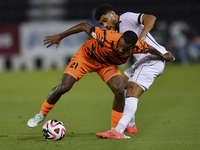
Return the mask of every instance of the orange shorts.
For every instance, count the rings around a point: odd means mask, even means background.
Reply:
[[[75,78],[76,80],[77,81],[82,78],[85,74],[85,73],[96,72],[102,79],[105,83],[112,77],[116,75],[121,75],[121,74],[117,66],[115,65],[105,66],[101,64],[96,62],[92,62],[92,61],[88,59],[80,53],[76,53],[67,66],[63,73],[65,73],[69,74]]]

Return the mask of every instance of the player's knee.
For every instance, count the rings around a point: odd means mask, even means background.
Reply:
[[[126,94],[126,97],[134,97],[139,98],[142,94],[144,91],[140,86],[135,83],[133,84],[129,84]]]
[[[115,87],[115,91],[114,94],[116,95],[123,96],[124,94],[124,85],[120,85]]]
[[[121,77],[119,76],[115,76],[111,78],[107,83],[108,85],[115,95],[115,97],[118,96],[116,97],[120,96],[124,96],[124,83]]]

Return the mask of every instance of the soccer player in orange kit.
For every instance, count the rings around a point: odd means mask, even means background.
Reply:
[[[71,60],[64,71],[60,82],[58,86],[54,87],[50,92],[47,98],[44,102],[41,108],[41,111],[28,121],[27,124],[30,128],[34,128],[41,122],[45,119],[46,116],[55,105],[62,95],[70,90],[74,84],[76,82],[82,78],[87,72],[96,72],[102,79],[110,88],[113,92],[115,96],[114,97],[113,107],[112,111],[114,116],[112,121],[118,122],[121,117],[117,116],[123,112],[124,104],[124,85],[122,77],[120,72],[117,66],[123,64],[127,61],[128,57],[134,53],[142,53],[147,54],[149,50],[156,52],[156,49],[152,48],[149,48],[148,43],[139,41],[137,36],[133,31],[128,31],[122,34],[111,30],[104,30],[98,27],[96,27],[88,23],[81,23],[59,34],[54,35],[45,37],[44,44],[49,44],[47,48],[55,44],[57,49],[62,39],[66,37],[83,31],[92,37],[92,39],[85,42],[77,52]],[[161,54],[162,58],[170,61],[172,58]]]

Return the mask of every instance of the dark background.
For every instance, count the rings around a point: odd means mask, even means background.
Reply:
[[[200,27],[200,0],[108,0],[65,0],[0,0],[0,26],[19,25],[20,23],[34,21],[57,21],[80,20],[88,20],[95,25],[92,14],[96,8],[100,5],[105,4],[109,4],[113,6],[117,14],[120,15],[123,13],[128,11],[138,13],[150,14],[155,15],[157,19],[156,23],[154,27],[151,31],[151,33],[157,41],[160,44],[166,47],[167,50],[172,52],[172,53],[176,58],[176,62],[188,63],[189,62],[200,62],[200,33],[199,35]],[[179,29],[179,33],[175,35],[173,33]]]
[[[199,27],[200,23],[199,15],[200,15],[200,0],[108,0],[100,0],[102,1],[96,0],[57,0],[57,2],[50,0],[41,0],[41,3],[37,0],[22,0],[1,0],[0,5],[0,24],[15,24],[31,20],[31,18],[28,14],[31,9],[36,9],[41,10],[48,9],[62,9],[64,13],[58,16],[51,16],[47,11],[46,15],[42,14],[39,16],[34,18],[39,20],[52,19],[70,20],[83,19],[87,19],[91,14],[92,10],[93,10],[100,5],[106,3],[111,4],[119,15],[123,13],[128,11],[137,12],[142,12],[148,14],[152,14],[156,16],[158,20],[163,20],[167,21],[180,20],[188,21],[194,24]]]

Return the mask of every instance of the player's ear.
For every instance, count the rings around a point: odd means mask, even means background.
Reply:
[[[117,14],[113,11],[110,11],[111,14],[115,16]]]

